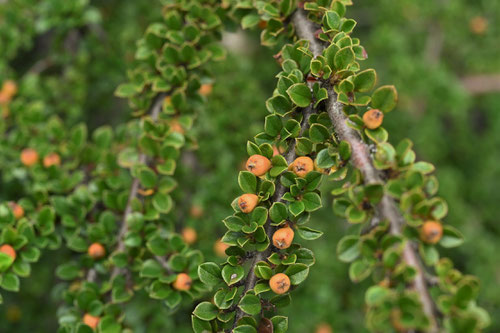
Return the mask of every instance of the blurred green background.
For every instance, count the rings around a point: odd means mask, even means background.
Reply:
[[[421,0],[367,0],[354,2],[347,15],[359,21],[353,36],[360,38],[370,57],[363,65],[375,68],[379,75],[379,84],[396,84],[400,97],[398,107],[386,117],[385,125],[394,143],[407,136],[415,142],[417,157],[436,164],[441,196],[448,201],[449,213],[445,221],[459,228],[467,236],[464,246],[447,253],[462,271],[479,276],[482,284],[479,303],[489,311],[493,322],[487,332],[500,332],[500,259],[500,225],[498,209],[500,202],[500,21],[500,2],[496,0]],[[126,79],[126,71],[133,58],[135,43],[147,26],[161,15],[157,1],[81,0],[15,0],[0,3],[0,76],[25,80],[34,69],[39,70],[39,91],[32,97],[43,100],[53,113],[62,115],[70,122],[84,119],[92,129],[104,124],[116,125],[129,119],[130,112],[125,102],[112,97],[114,88]],[[211,67],[216,79],[209,103],[198,119],[196,129],[200,149],[185,155],[184,164],[177,171],[181,186],[176,193],[178,218],[199,232],[197,245],[210,260],[218,260],[213,250],[214,241],[225,232],[221,220],[231,213],[230,203],[239,193],[236,178],[246,156],[245,142],[263,129],[263,118],[267,113],[264,102],[271,95],[278,67],[272,57],[273,51],[259,45],[258,32],[238,32],[225,35],[224,42],[230,51],[226,61]],[[305,245],[315,252],[317,261],[307,281],[293,294],[293,303],[288,309],[290,332],[314,332],[321,322],[329,323],[334,332],[363,332],[363,306],[364,292],[371,281],[356,285],[348,280],[347,266],[336,259],[336,244],[348,227],[346,222],[332,216],[331,197],[325,195],[324,209],[313,215],[313,225],[326,233],[323,237]],[[62,251],[44,253],[42,260],[34,266],[31,278],[23,280],[20,294],[4,293],[4,305],[0,306],[0,332],[54,332],[57,328],[56,316],[61,286],[53,274],[57,263],[73,254]],[[171,317],[166,307],[140,295],[127,309],[126,320],[136,332],[190,332],[190,314],[195,304],[186,304]],[[0,200],[11,194],[22,195],[17,186],[3,179],[0,185]],[[193,205],[203,209],[202,217],[194,217],[188,213]]]

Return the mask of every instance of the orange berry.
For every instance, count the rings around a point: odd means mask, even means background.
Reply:
[[[185,227],[182,231],[182,237],[185,243],[189,244],[190,245],[196,242],[197,238],[197,235],[196,230],[190,227]]]
[[[305,177],[308,173],[314,169],[314,165],[313,161],[310,157],[304,156],[302,156],[297,158],[293,161],[291,165],[291,169],[297,176],[301,177]]]
[[[202,207],[198,205],[192,205],[190,209],[190,215],[194,218],[200,218],[203,216],[204,212]]]
[[[22,150],[20,158],[22,163],[23,164],[29,167],[35,165],[38,161],[39,156],[36,150],[35,150],[31,148],[27,148]]]
[[[279,146],[279,147],[275,145],[271,146],[273,147],[273,156],[275,156],[283,154],[285,151],[284,147],[283,146]]]
[[[421,233],[420,231],[420,236],[421,240],[427,243],[431,244],[435,244],[439,242],[443,234],[443,229],[441,223],[434,221],[426,221],[422,226]]]
[[[259,200],[258,196],[254,194],[244,194],[239,197],[238,202],[238,206],[243,213],[248,213],[252,212],[257,205]]]
[[[279,273],[273,276],[272,276],[269,282],[270,287],[274,293],[278,294],[282,294],[286,293],[289,289],[291,285],[289,277],[285,274],[283,273]]]
[[[61,160],[59,155],[56,153],[51,153],[47,155],[46,155],[43,160],[43,164],[45,168],[48,168],[52,166],[58,166],[61,164]]]
[[[83,316],[83,323],[92,328],[92,329],[96,329],[99,323],[100,319],[99,317],[93,316],[87,313]]]
[[[267,26],[267,21],[263,20],[260,20],[258,24],[259,28],[261,29],[265,29]]]
[[[3,84],[2,88],[2,92],[11,98],[17,93],[17,84],[12,80],[6,80]]]
[[[292,243],[294,236],[294,232],[291,228],[287,226],[279,229],[275,231],[272,237],[273,243],[274,246],[280,249],[285,249],[289,247]]]
[[[275,146],[273,146],[273,156],[281,155],[280,154],[279,149]]]
[[[181,125],[177,119],[172,119],[169,123],[170,128],[172,132],[183,134],[185,133],[185,131],[183,127]]]
[[[488,27],[488,20],[485,18],[481,16],[477,16],[473,18],[472,18],[469,23],[470,30],[475,34],[480,35],[485,33]]]
[[[382,124],[384,115],[380,110],[376,109],[373,109],[369,110],[363,114],[363,121],[365,125],[368,129],[375,129],[379,127]]]
[[[17,86],[15,82],[11,80],[7,80],[3,83],[2,88],[0,91],[0,103],[8,103],[17,92]]]
[[[229,245],[225,243],[223,243],[220,239],[216,241],[214,245],[214,251],[218,257],[225,257],[227,256],[225,252]]]
[[[14,261],[16,258],[16,252],[12,246],[8,244],[5,244],[0,247],[0,252],[2,252],[6,254],[12,258]]]
[[[316,329],[315,333],[333,333],[333,331],[331,327],[328,323],[320,323],[316,328]]]
[[[207,96],[211,94],[213,86],[212,84],[202,84],[199,90],[199,93],[204,96]]]
[[[14,202],[9,202],[8,204],[12,211],[15,218],[18,219],[22,218],[24,215],[24,209],[18,204]]]
[[[88,254],[91,258],[96,260],[101,258],[104,257],[106,252],[104,246],[99,243],[93,243],[89,246],[88,250]]]
[[[265,157],[261,155],[256,154],[251,156],[250,156],[246,163],[246,169],[251,172],[255,175],[257,176],[261,176],[265,174],[271,167],[272,166],[270,160]]]
[[[2,91],[0,91],[0,104],[1,104],[8,105],[6,104],[10,101],[10,97],[7,94]]]
[[[7,307],[6,316],[6,318],[8,322],[14,323],[18,322],[21,320],[22,314],[21,310],[18,306],[14,305]]]
[[[176,279],[173,284],[174,289],[181,291],[186,291],[190,289],[192,284],[192,280],[187,273],[181,273],[179,274],[178,274]]]

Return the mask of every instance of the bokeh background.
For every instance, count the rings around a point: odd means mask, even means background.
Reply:
[[[461,271],[479,276],[481,280],[480,304],[490,312],[492,323],[487,332],[500,332],[500,213],[500,2],[496,0],[359,0],[346,14],[359,22],[353,36],[360,38],[370,56],[364,65],[377,69],[380,84],[395,84],[399,92],[399,106],[386,117],[385,125],[394,143],[407,136],[415,142],[417,157],[435,164],[440,185],[440,195],[448,201],[449,211],[446,222],[458,227],[466,236],[465,245],[448,253]],[[140,38],[147,25],[161,16],[159,1],[81,0],[0,0],[0,77],[11,77],[34,86],[32,97],[41,100],[50,111],[72,122],[84,120],[92,129],[104,125],[117,125],[129,119],[130,112],[125,101],[113,97],[114,88],[126,79],[126,71],[133,58],[136,40]],[[239,194],[236,178],[246,156],[246,141],[261,131],[266,111],[264,101],[271,95],[278,67],[272,57],[274,51],[260,46],[258,32],[236,30],[223,38],[230,51],[227,60],[212,67],[216,80],[208,105],[199,118],[196,130],[200,148],[185,155],[183,166],[177,172],[181,185],[175,194],[178,203],[176,211],[179,221],[196,229],[199,237],[196,246],[204,252],[208,260],[223,260],[214,254],[214,241],[225,232],[221,220],[231,213],[230,201]],[[348,227],[347,222],[333,216],[330,196],[325,195],[324,209],[314,214],[312,223],[326,234],[322,237],[305,245],[315,252],[317,261],[307,281],[294,293],[292,305],[285,310],[290,318],[290,332],[314,332],[320,323],[328,323],[335,332],[363,332],[363,298],[369,281],[356,285],[348,280],[347,266],[336,259],[336,244]],[[72,255],[71,251],[44,252],[42,260],[34,266],[31,278],[22,280],[21,293],[4,293],[4,304],[0,306],[0,332],[56,332],[62,282],[53,277],[57,263]],[[140,295],[127,309],[126,320],[136,332],[190,332],[190,313],[195,305],[187,303],[171,317],[165,306]],[[22,195],[20,185],[2,177],[0,198]],[[202,210],[202,214],[190,214],[193,205]]]

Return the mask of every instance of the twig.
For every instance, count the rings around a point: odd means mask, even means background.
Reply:
[[[271,253],[272,249],[272,245],[270,245],[265,251],[256,253],[251,263],[248,275],[245,282],[242,297],[246,294],[246,292],[254,288],[256,284],[257,278],[254,271],[256,264],[260,261],[264,261]],[[301,124],[301,128],[299,136],[307,129],[309,122],[310,115],[315,111],[313,107],[309,106],[303,110],[303,118]],[[282,196],[286,193],[287,189],[285,186],[278,182],[275,192],[270,202],[283,202]],[[297,155],[295,149],[296,142],[295,140],[290,143],[290,146],[285,156],[287,163],[288,164],[292,163],[295,159]],[[268,237],[271,241],[273,235],[274,227],[271,225],[272,221],[268,218],[265,225],[265,230]],[[239,320],[244,316],[244,312],[240,309],[236,307],[236,312],[233,327],[234,328]]]
[[[461,79],[461,83],[468,93],[476,95],[489,93],[496,92],[500,92],[500,74],[496,73],[494,74],[483,74],[466,76]]]
[[[92,283],[96,281],[97,275],[96,269],[92,268],[90,269],[89,269],[87,273],[86,278],[87,281]]]
[[[130,193],[128,198],[127,205],[122,218],[121,225],[118,235],[118,243],[116,249],[117,252],[121,252],[125,250],[124,236],[128,231],[127,219],[128,215],[132,213],[132,204],[133,200],[137,197],[139,186],[139,179],[135,178],[132,183],[130,190]],[[151,118],[155,121],[159,118],[159,116],[165,96],[164,94],[160,94],[156,96],[156,97],[150,109]],[[139,156],[138,163],[143,165],[147,163],[147,157],[145,153],[141,153]],[[111,276],[113,278],[119,274],[123,270],[118,267],[114,267]]]
[[[174,272],[170,267],[166,259],[160,256],[156,255],[155,258],[160,264],[167,272],[169,275],[174,274]]]
[[[382,179],[372,163],[368,148],[357,132],[347,125],[347,118],[344,112],[342,103],[337,101],[337,96],[332,87],[327,87],[329,97],[327,103],[327,110],[337,135],[340,139],[346,141],[350,144],[352,151],[351,159],[355,167],[360,170],[363,176],[365,184],[381,183]],[[410,243],[406,243],[403,252],[404,259],[410,265],[416,269],[417,273],[414,282],[414,289],[419,293],[423,306],[424,312],[430,321],[430,328],[428,332],[433,333],[438,332],[437,322],[435,318],[434,303],[427,289],[423,269],[417,256]],[[385,194],[376,208],[381,218],[389,221],[391,234],[401,235],[401,229],[405,222],[394,200]],[[316,55],[321,53],[322,46],[314,36],[315,29],[312,23],[308,21],[303,10],[297,10],[292,19],[297,31],[299,38],[309,40],[311,52]]]

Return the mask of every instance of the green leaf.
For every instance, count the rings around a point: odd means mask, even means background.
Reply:
[[[318,238],[322,236],[323,234],[323,232],[308,227],[300,226],[297,230],[299,236],[304,239],[307,240],[313,240]]]
[[[14,292],[18,292],[19,290],[20,282],[18,276],[10,272],[3,274],[1,283],[0,285],[3,289]]]
[[[192,327],[194,332],[197,333],[204,333],[211,332],[212,330],[212,328],[209,321],[202,320],[193,315],[191,316],[192,322]]]
[[[360,254],[359,241],[359,236],[350,235],[348,236],[344,236],[339,242],[336,249],[339,260],[346,262],[351,262],[355,260]]]
[[[353,62],[354,62],[355,56],[352,47],[348,46],[341,49],[335,54],[334,61],[335,68],[338,70],[345,69],[347,69],[349,65]]]
[[[58,266],[56,270],[56,274],[60,279],[65,280],[72,280],[79,276],[80,275],[79,266],[75,263],[69,263]]]
[[[269,210],[269,216],[273,222],[278,223],[282,222],[288,218],[288,212],[287,208],[285,204],[281,202],[275,202],[271,207]]]
[[[39,229],[42,235],[46,236],[52,234],[55,228],[55,213],[53,208],[48,206],[44,206],[40,211],[38,215],[37,222],[37,226]]]
[[[297,285],[303,282],[307,277],[309,272],[309,268],[307,265],[303,264],[293,264],[288,267],[284,272],[290,279],[292,285]]]
[[[330,68],[330,70],[334,69],[335,68],[335,64],[334,60],[336,55],[339,50],[339,48],[335,43],[331,43],[329,47],[325,49],[323,53],[326,60],[327,64]]]
[[[241,231],[242,227],[246,225],[245,221],[241,218],[233,215],[234,216],[230,216],[223,220],[223,222],[230,231],[234,231],[236,232]]]
[[[305,210],[305,206],[303,202],[301,201],[294,201],[288,207],[290,212],[293,216],[297,216],[301,214]]]
[[[390,295],[390,290],[381,286],[371,286],[366,292],[365,295],[365,301],[368,306],[376,306],[382,304],[385,300],[388,295]]]
[[[424,174],[428,174],[434,171],[435,169],[434,165],[430,163],[422,161],[420,161],[418,162],[413,164],[411,168],[412,171],[418,171]]]
[[[222,280],[220,267],[216,264],[212,262],[202,263],[198,268],[198,275],[201,281],[206,284],[210,286],[214,286],[221,282]]]
[[[295,104],[300,107],[306,107],[310,105],[312,99],[312,95],[310,89],[306,84],[302,83],[296,83],[288,88],[287,93],[291,99],[294,103]]]
[[[352,32],[352,31],[356,25],[356,21],[355,21],[352,19],[346,19],[341,25],[340,29],[341,31],[347,33],[345,34]]]
[[[335,161],[331,155],[329,153],[328,148],[325,148],[320,151],[317,156],[315,160],[318,167],[323,169],[327,169],[330,168],[335,165]]]
[[[350,144],[346,141],[341,141],[339,145],[339,153],[341,158],[345,161],[349,159],[351,155],[351,148]]]
[[[353,205],[350,205],[347,209],[346,211],[346,215],[349,222],[355,224],[364,222],[368,216],[366,212]]]
[[[262,261],[261,261],[256,264],[254,270],[257,277],[267,280],[271,278],[273,273],[271,267],[266,262]]]
[[[157,211],[164,214],[169,213],[173,206],[173,202],[170,196],[171,195],[160,193],[162,192],[157,192],[154,196],[152,201],[153,205]]]
[[[151,278],[155,278],[159,277],[162,273],[163,269],[159,263],[155,260],[151,259],[148,259],[143,263],[142,268],[140,272],[140,276],[143,277]]]
[[[250,14],[249,14],[243,17],[241,21],[242,28],[245,29],[251,28],[255,26],[259,23],[260,19],[260,16],[257,14],[252,14],[254,13]]]
[[[0,272],[2,272],[6,270],[11,266],[14,261],[14,259],[10,256],[2,252],[0,252]]]
[[[349,268],[349,275],[350,279],[354,282],[359,282],[367,278],[370,274],[373,268],[373,265],[368,264],[367,262],[361,259],[359,259],[351,264]]]
[[[354,77],[353,82],[355,86],[355,90],[359,91],[360,92],[366,92],[372,90],[376,82],[376,73],[374,69],[368,69],[359,73]]]
[[[316,123],[312,125],[311,126],[309,130],[309,138],[315,143],[322,143],[329,139],[330,138],[330,134],[326,126]]]
[[[231,331],[234,333],[255,333],[257,332],[256,328],[250,325],[242,324],[244,325],[240,325],[233,329],[235,330]]]
[[[222,288],[215,293],[214,298],[214,302],[216,306],[220,309],[227,309],[232,306],[233,302],[234,299],[237,292],[237,288],[233,288],[229,289]]]
[[[164,299],[166,298],[173,292],[171,287],[168,285],[163,283],[158,280],[152,283],[149,291],[149,295],[151,298],[158,299]]]
[[[202,320],[209,321],[214,319],[217,317],[218,311],[217,307],[213,304],[208,302],[203,302],[199,304],[198,304],[194,310],[193,313],[196,317]]]
[[[377,184],[374,183],[366,185],[364,189],[366,197],[372,204],[378,204],[381,200],[384,194],[384,188],[383,184]]]
[[[288,328],[288,318],[284,316],[275,316],[271,318],[271,321],[273,325],[273,333],[283,333],[287,332]]]
[[[238,177],[238,181],[239,185],[243,192],[248,193],[256,193],[257,189],[257,181],[256,177],[253,173],[246,171],[241,171]]]
[[[337,12],[333,11],[327,11],[325,14],[324,18],[328,27],[331,29],[338,29],[340,22],[341,19]]]
[[[169,294],[165,300],[165,304],[171,309],[175,308],[182,300],[182,298],[181,293],[177,292],[171,292],[173,293],[169,293]]]
[[[285,158],[281,155],[277,155],[272,157],[271,161],[272,165],[270,172],[269,172],[271,177],[276,177],[286,170],[287,170],[288,166],[288,165]]]
[[[283,115],[288,112],[293,108],[293,106],[289,99],[281,95],[275,95],[267,100],[266,102],[266,106],[268,110],[272,113],[275,113],[279,115]]]
[[[388,112],[394,109],[397,103],[398,97],[397,92],[394,86],[385,85],[387,86],[382,86],[377,89],[372,95],[371,105],[373,108],[381,110],[383,112]]]
[[[241,280],[244,276],[244,271],[243,267],[239,265],[237,266],[225,265],[222,270],[222,276],[227,285],[229,286]]]
[[[302,202],[304,203],[305,211],[307,212],[311,212],[317,210],[322,207],[321,197],[315,192],[309,192],[305,194],[304,194],[301,201]]]
[[[248,314],[252,315],[256,315],[261,312],[261,307],[260,298],[254,295],[250,294],[247,293],[241,300],[238,306],[243,311]]]
[[[126,98],[131,97],[140,92],[141,88],[131,83],[126,83],[119,85],[115,91],[115,95],[118,97]]]
[[[450,248],[460,246],[464,241],[464,237],[462,233],[453,227],[449,225],[445,225],[444,227],[443,225],[443,235],[440,241],[439,242],[440,245],[446,248]]]
[[[282,124],[281,117],[273,114],[274,115],[269,115],[265,117],[265,132],[271,136],[275,137],[279,134],[283,126]]]
[[[27,263],[20,261],[16,261],[13,266],[12,269],[15,274],[21,277],[27,277],[30,275],[31,271],[31,266]]]
[[[139,172],[139,173],[138,177],[141,184],[144,188],[154,188],[156,184],[157,180],[157,178],[156,174],[152,169],[148,168],[142,168]]]

